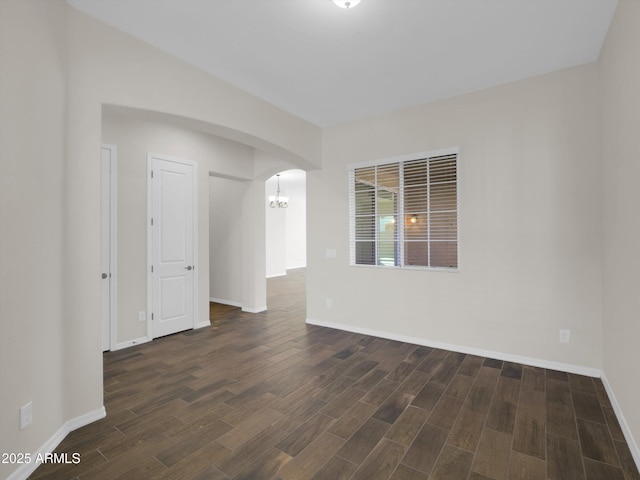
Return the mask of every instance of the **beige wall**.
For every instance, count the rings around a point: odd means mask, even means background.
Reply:
[[[249,266],[264,262],[264,251],[251,251],[252,237],[264,228],[264,179],[285,168],[323,168],[307,175],[308,316],[311,320],[465,348],[596,370],[603,367],[624,420],[636,439],[640,438],[639,395],[635,369],[639,363],[636,276],[640,260],[634,241],[640,228],[633,208],[637,203],[638,147],[634,140],[639,120],[638,24],[640,17],[638,2],[621,0],[600,62],[328,129],[322,130],[69,8],[62,0],[0,0],[0,386],[0,451],[34,451],[54,437],[62,425],[102,408],[102,357],[100,351],[100,145],[103,141],[102,106],[108,104],[166,113],[260,150],[254,152],[253,176],[241,205],[250,221],[243,226],[242,243],[252,253],[243,258],[242,279],[256,273]],[[460,273],[384,270],[348,266],[347,176],[345,168],[348,163],[453,146],[460,147]],[[33,400],[34,425],[19,431],[18,408]],[[559,328],[571,329],[571,344],[558,343]],[[263,300],[255,291],[242,293],[258,307]],[[0,464],[0,476],[6,477],[15,467]],[[337,249],[337,259],[325,258],[325,249]],[[210,179],[201,177],[199,188],[205,192]]]
[[[604,302],[603,337],[604,348],[603,371],[612,389],[625,422],[635,438],[628,442],[635,444],[636,463],[640,466],[640,410],[640,383],[638,371],[640,364],[640,302],[638,274],[640,270],[640,251],[638,247],[640,235],[640,217],[638,213],[640,202],[640,144],[638,138],[640,126],[640,27],[640,2],[623,0],[619,4],[600,58],[600,68],[602,83],[603,130],[602,167],[604,202],[603,228],[604,234]]]
[[[601,363],[601,293],[602,289],[600,212],[601,208],[598,73],[595,63],[583,66],[373,118],[325,129],[323,170],[308,173],[308,317],[311,322],[339,324],[351,329],[369,330],[422,341],[526,358],[597,373]],[[450,147],[459,147],[460,269],[459,273],[349,267],[348,251],[347,164]],[[571,344],[559,344],[559,329],[571,329]],[[337,259],[325,258],[325,249],[337,249]],[[326,307],[326,299],[332,299],[332,308]]]
[[[241,267],[242,263],[243,207],[242,199],[246,196],[249,186],[248,182],[211,176],[209,180],[210,217],[209,232],[210,269],[209,274],[209,297],[219,302],[239,306],[243,305],[243,281]]]
[[[198,323],[208,323],[209,279],[209,205],[210,173],[214,173],[248,179],[253,175],[253,148],[215,136],[169,124],[138,119],[106,107],[103,116],[103,142],[118,146],[117,213],[117,251],[118,319],[116,343],[120,346],[128,345],[147,336],[147,323],[138,321],[138,312],[147,310],[147,154],[151,153],[181,158],[196,162],[198,178],[198,256],[199,314]],[[236,200],[241,203],[242,195]]]
[[[102,141],[101,113],[103,105],[107,104],[165,113],[196,120],[210,126],[212,130],[248,144],[287,155],[294,161],[309,165],[319,162],[321,133],[318,128],[107,26],[69,8],[67,35],[70,61],[67,142],[67,188],[68,210],[65,247],[77,259],[65,278],[70,294],[64,299],[68,309],[67,328],[75,334],[65,345],[65,357],[69,366],[66,372],[65,389],[72,393],[65,405],[65,416],[73,418],[102,403],[100,333],[86,318],[99,318],[100,295],[99,284],[99,223],[99,148]],[[206,282],[202,282],[201,298],[207,298]]]
[[[32,452],[58,439],[65,426],[78,426],[101,410],[103,405],[100,312],[100,146],[102,142],[102,105],[109,104],[174,115],[178,123],[186,118],[189,124],[269,152],[305,169],[320,164],[321,130],[304,121],[71,9],[63,0],[1,0],[1,25],[2,195],[1,349],[0,445],[3,452]],[[18,409],[30,400],[34,406],[34,425],[23,431],[18,430]],[[6,477],[17,466],[0,465],[0,476]],[[208,299],[207,276],[201,283],[201,298]],[[207,193],[208,177],[200,179],[200,189]],[[257,210],[258,195],[252,195],[251,209]]]
[[[0,452],[30,452],[47,441],[65,421],[64,404],[66,397],[63,385],[64,358],[65,270],[73,258],[65,256],[64,246],[65,204],[65,132],[67,65],[66,42],[66,13],[64,5],[56,2],[26,2],[1,0],[0,5]],[[33,424],[25,430],[19,430],[19,408],[30,401],[33,405]],[[0,464],[0,478],[6,478],[16,465]]]

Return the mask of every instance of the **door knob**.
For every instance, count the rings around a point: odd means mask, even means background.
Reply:
[[[184,268],[187,270],[191,270],[194,268],[192,266],[188,266]]]
[[[108,274],[106,273],[102,273],[101,276],[102,279],[106,279],[108,276]]]

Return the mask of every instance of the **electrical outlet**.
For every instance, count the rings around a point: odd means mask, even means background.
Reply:
[[[29,426],[33,422],[32,407],[32,401],[23,406],[20,410],[20,429],[22,430]]]
[[[332,309],[332,303],[333,305],[332,299],[328,299],[330,298],[326,299],[326,308],[330,309],[331,307]]]
[[[570,330],[566,330],[562,329],[559,332],[559,341],[562,343],[569,343],[570,341]]]
[[[146,321],[146,312],[144,311],[139,311],[138,314],[138,320],[141,322]]]

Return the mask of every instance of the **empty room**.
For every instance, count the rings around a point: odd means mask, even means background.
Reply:
[[[639,238],[640,118],[640,1],[631,0],[0,0],[0,479],[38,479],[469,479],[640,480],[640,351]],[[284,231],[295,223],[295,237]]]

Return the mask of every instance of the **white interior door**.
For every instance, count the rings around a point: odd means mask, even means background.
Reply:
[[[195,163],[184,160],[149,154],[150,172],[150,209],[151,269],[151,326],[153,339],[195,327],[196,309],[196,276],[195,272],[196,260],[196,186]]]
[[[115,267],[116,192],[115,188],[116,176],[116,162],[117,150],[114,145],[103,145],[101,151],[101,251],[102,323],[102,350],[106,351],[111,349],[115,339],[115,318],[116,310]]]

